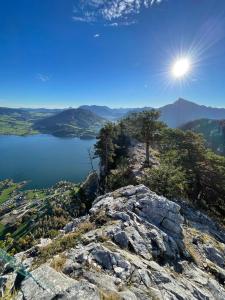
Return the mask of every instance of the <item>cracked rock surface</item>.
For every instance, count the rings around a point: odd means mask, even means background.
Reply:
[[[42,299],[112,300],[116,299],[133,300],[163,299],[167,300],[216,299],[220,300],[225,299],[225,290],[224,286],[225,278],[224,264],[225,260],[225,232],[209,218],[200,212],[196,211],[185,203],[174,202],[155,194],[143,185],[125,187],[99,197],[95,200],[88,216],[76,219],[65,228],[64,232],[65,236],[75,233],[79,230],[79,226],[88,222],[90,228],[76,240],[73,246],[58,254],[64,257],[64,262],[60,269],[56,270],[51,265],[53,257],[37,268],[31,271],[32,276],[22,281],[17,299],[29,300]],[[28,266],[29,270],[33,269],[32,264]],[[50,243],[54,247],[55,239]],[[24,259],[28,260],[25,253]]]

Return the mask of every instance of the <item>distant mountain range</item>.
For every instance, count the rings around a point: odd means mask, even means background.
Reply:
[[[217,120],[203,119],[199,119],[201,120],[197,120],[190,122],[189,122],[181,127],[181,129],[186,130],[191,130],[198,133],[202,134],[206,141],[208,146],[209,147],[215,152],[222,155],[225,155],[225,120]]]
[[[203,118],[220,120],[221,119],[225,119],[225,109],[223,108],[218,108],[208,107],[203,105],[199,105],[193,102],[188,101],[183,99],[179,99],[172,104],[167,105],[160,108],[159,109],[161,112],[161,120],[165,122],[169,127],[178,127],[188,122]]]
[[[20,135],[31,134],[40,132],[58,135],[71,135],[82,136],[83,133],[86,136],[93,136],[98,130],[105,120],[114,121],[118,120],[127,115],[133,112],[138,112],[152,109],[152,107],[134,108],[110,108],[106,106],[88,105],[84,105],[76,109],[71,108],[63,110],[61,109],[47,109],[43,108],[37,109],[26,109],[0,108],[0,134],[16,134]],[[161,113],[161,120],[169,126],[174,128],[179,127],[189,122],[200,119],[205,119],[220,120],[225,119],[225,108],[216,108],[200,105],[180,98],[173,103],[157,108]]]
[[[84,137],[91,136],[95,136],[100,127],[104,124],[105,120],[91,111],[85,109],[79,108],[77,109],[68,109],[61,112],[52,116],[39,120],[35,122],[33,128],[38,131],[42,133],[46,133],[55,135],[60,136],[80,136]]]
[[[1,107],[0,108],[0,116],[9,116],[17,118],[21,120],[25,120],[29,119],[30,116],[28,111],[20,109],[9,108]]]
[[[116,109],[107,107],[107,106],[87,105],[83,105],[79,107],[79,108],[83,109],[88,110],[106,119],[110,120],[114,120],[119,119],[124,116],[124,115],[130,111],[130,109],[128,108],[120,108]]]
[[[0,107],[0,116],[3,116],[14,117],[21,120],[32,120],[42,118],[48,116],[53,115],[62,111],[61,109],[51,109],[39,108],[35,109],[29,108],[14,108]]]
[[[166,123],[170,127],[174,127],[172,128],[178,127],[188,122],[193,120],[205,118],[212,119],[225,119],[225,108],[216,108],[199,105],[193,102],[181,98],[174,102],[175,103],[169,104],[156,109],[161,112],[161,120]],[[145,110],[149,110],[153,107],[135,108],[124,108],[112,109],[108,107],[104,106],[100,106],[92,105],[90,106],[86,105],[81,107],[89,110],[109,120],[113,120],[121,118],[127,114],[133,112],[137,112]]]
[[[123,117],[129,113],[134,112],[138,112],[140,111],[152,109],[153,108],[148,107],[138,108],[110,108],[106,106],[90,105],[83,105],[78,108],[80,108],[92,111],[94,113],[108,120],[112,121],[117,120]]]

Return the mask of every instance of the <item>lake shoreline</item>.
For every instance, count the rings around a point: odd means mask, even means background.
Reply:
[[[96,136],[84,136],[68,135],[63,136],[57,135],[55,135],[47,133],[43,133],[37,132],[38,133],[22,134],[10,134],[4,133],[6,134],[1,133],[0,136],[0,137],[7,136],[23,137],[27,137],[39,135],[51,136],[59,138],[78,138],[82,140],[91,140],[96,139]]]

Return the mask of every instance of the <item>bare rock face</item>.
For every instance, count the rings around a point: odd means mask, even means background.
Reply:
[[[33,271],[31,277],[23,281],[17,299],[29,300],[34,299],[55,299],[98,300],[106,299],[141,300],[157,299],[168,300],[189,300],[196,299],[207,300],[216,299],[220,300],[225,299],[225,291],[224,287],[225,279],[224,265],[225,257],[225,233],[211,221],[212,220],[182,203],[176,203],[165,198],[157,195],[143,185],[125,187],[99,197],[95,200],[88,216],[77,219],[66,227],[65,235],[78,231],[89,221],[89,229],[76,240],[73,247],[64,251],[65,262],[61,269],[61,273],[49,267],[51,260]],[[54,239],[51,244],[54,245]]]
[[[122,248],[132,247],[137,254],[149,259],[153,256],[176,257],[178,252],[178,248],[182,245],[182,230],[183,218],[180,213],[180,206],[177,204],[163,197],[158,196],[143,185],[137,186],[130,186],[118,190],[110,194],[96,199],[92,208],[90,211],[90,215],[100,214],[101,210],[105,210],[107,215],[123,223],[122,227],[115,227],[112,234],[115,242]]]
[[[109,212],[116,213],[122,213],[125,211],[129,214],[135,213],[140,218],[142,222],[146,221],[160,227],[163,230],[168,232],[176,237],[180,236],[182,234],[182,230],[181,226],[183,219],[179,212],[181,206],[163,197],[158,196],[143,185],[135,186],[129,186],[125,188],[120,189],[109,195],[106,195],[104,198],[100,197],[95,200],[93,208],[90,210],[90,214],[97,213],[99,209],[106,208]]]
[[[31,273],[31,277],[23,281],[21,288],[22,293],[24,299],[29,300],[33,300],[40,299],[40,295],[44,299],[52,299],[55,294],[59,294],[64,291],[71,287],[75,284],[74,280],[64,275],[57,272],[52,268],[47,265],[43,265],[32,272]]]
[[[97,172],[90,172],[90,173],[86,179],[82,184],[81,187],[86,197],[91,200],[95,200],[94,199],[96,196],[99,186],[99,180]]]

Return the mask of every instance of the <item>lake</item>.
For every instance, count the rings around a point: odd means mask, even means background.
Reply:
[[[82,181],[87,175],[91,169],[88,151],[95,143],[95,139],[89,140],[82,140],[78,138],[60,138],[49,135],[34,135],[25,137],[17,136],[0,136],[0,180],[10,178],[17,182],[25,180],[29,181],[25,188],[27,189],[40,188],[47,188],[53,185],[60,180],[67,180],[77,183]],[[97,161],[95,161],[95,165],[97,168]]]

